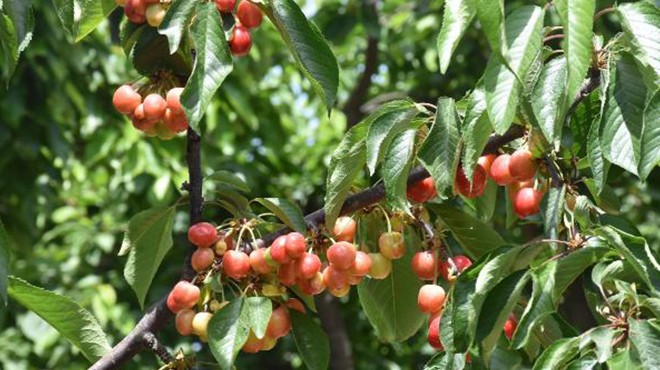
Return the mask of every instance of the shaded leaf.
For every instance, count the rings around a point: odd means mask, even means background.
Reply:
[[[370,121],[366,139],[366,146],[367,164],[370,174],[374,174],[377,166],[383,158],[387,152],[394,137],[408,128],[412,119],[418,112],[418,110],[413,102],[408,100],[397,100],[383,105],[375,112],[366,119]]]
[[[330,347],[328,338],[326,334],[318,324],[310,317],[295,310],[290,310],[292,329],[293,338],[299,353],[306,367],[311,370],[323,370],[328,369],[330,357]]]
[[[228,171],[216,171],[210,175],[205,178],[205,180],[228,185],[238,190],[249,193],[251,191],[249,186],[245,181],[235,174]]]
[[[464,145],[464,149],[462,159],[462,166],[467,178],[472,179],[475,167],[480,156],[481,156],[491,134],[493,132],[488,115],[486,112],[486,98],[483,88],[478,88],[473,91],[470,101],[470,104],[466,113],[462,130],[462,140]]]
[[[172,2],[162,22],[158,28],[159,34],[166,36],[168,40],[169,48],[169,52],[172,54],[177,51],[192,19],[197,2],[193,1],[177,0]]]
[[[533,369],[557,369],[561,368],[573,359],[578,353],[578,347],[580,339],[578,336],[574,338],[564,338],[555,342],[543,352],[539,358],[535,361]]]
[[[272,304],[270,299],[266,297],[246,297],[244,303],[251,329],[257,338],[263,338],[265,334],[272,312]]]
[[[9,265],[10,253],[9,255],[10,245],[10,240],[8,235],[4,227],[2,220],[0,218],[0,296],[5,304],[7,304],[7,291],[8,287]]]
[[[412,163],[415,146],[415,142],[417,131],[416,129],[409,129],[398,134],[393,140],[388,150],[383,163],[381,172],[385,187],[387,201],[394,209],[407,210],[409,205],[406,194],[408,176]]]
[[[297,205],[285,199],[275,198],[256,198],[255,201],[266,207],[269,211],[273,213],[284,223],[289,227],[294,230],[304,234],[307,232],[307,226],[301,210]]]
[[[566,186],[564,184],[559,188],[551,187],[548,193],[544,217],[544,228],[546,236],[552,239],[558,239],[559,227],[562,222],[562,217],[564,209],[565,200]]]

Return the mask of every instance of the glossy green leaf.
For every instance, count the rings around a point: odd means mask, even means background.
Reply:
[[[199,131],[199,124],[212,98],[225,79],[233,71],[233,63],[224,31],[221,19],[213,2],[198,5],[194,21],[191,28],[191,33],[196,51],[196,56],[193,69],[181,97],[181,101],[192,128]]]
[[[16,277],[9,277],[8,293],[11,298],[35,313],[43,319],[80,350],[89,361],[95,362],[110,350],[107,338],[98,322],[90,312],[69,298],[32,285]]]
[[[306,366],[308,370],[323,370],[328,369],[330,357],[330,347],[328,338],[326,334],[323,330],[311,317],[299,312],[295,310],[289,310],[292,327],[292,335],[301,358]]]
[[[568,68],[566,92],[566,98],[569,103],[573,101],[582,85],[585,78],[591,62],[591,57],[593,50],[593,20],[595,9],[595,0],[567,0],[566,5],[566,10],[560,12],[565,12],[564,31],[564,50],[566,55]]]
[[[64,29],[68,35],[73,36],[75,28],[74,16],[75,0],[52,0],[55,10],[60,21]]]
[[[80,4],[81,10],[80,21],[77,28],[76,37],[76,42],[80,41],[95,29],[117,6],[116,2],[113,0],[85,0]]]
[[[4,68],[0,69],[0,72],[4,72],[7,84],[17,65],[20,54],[22,53],[30,42],[33,36],[33,31],[35,22],[34,15],[32,11],[30,1],[7,0],[3,5],[0,14],[0,62],[3,62]]]
[[[399,100],[385,104],[366,119],[370,121],[366,139],[366,144],[367,164],[370,174],[374,174],[377,166],[383,158],[387,152],[395,136],[410,127],[410,121],[419,112],[416,106],[412,101],[406,100]]]
[[[512,72],[507,67],[503,58],[494,54],[488,62],[484,76],[484,84],[488,106],[488,114],[492,125],[494,129],[498,134],[502,134],[508,130],[515,116],[519,100],[520,83]]]
[[[597,327],[588,331],[581,335],[580,349],[583,349],[593,342],[597,362],[602,363],[606,362],[611,357],[613,349],[612,348],[612,343],[615,338],[621,332],[618,330],[614,330],[614,329],[602,326],[603,327]]]
[[[321,96],[329,111],[334,107],[339,81],[339,69],[337,61],[329,45],[318,29],[310,22],[306,18],[299,6],[292,0],[273,0],[266,9],[266,13],[280,33],[283,39],[304,73],[310,80],[317,93]]]
[[[158,28],[159,34],[166,36],[168,40],[170,53],[175,53],[178,49],[184,36],[191,22],[197,2],[193,1],[177,0],[172,2],[162,22]]]
[[[482,88],[478,88],[473,91],[470,99],[470,103],[466,113],[462,130],[462,139],[464,146],[462,161],[463,169],[468,179],[472,178],[478,159],[482,154],[490,136],[493,132],[488,115],[486,112],[486,99],[485,94]]]
[[[124,276],[128,283],[135,292],[141,307],[143,307],[145,298],[152,281],[163,259],[173,245],[172,234],[172,228],[175,212],[175,207],[148,209],[137,214],[129,221],[119,255],[130,253],[124,269]]]
[[[472,6],[476,8],[477,17],[484,31],[486,37],[495,55],[500,52],[506,50],[505,27],[504,22],[505,16],[504,12],[505,8],[503,0],[471,0]]]
[[[622,53],[614,68],[611,72],[611,78],[601,124],[601,143],[604,155],[609,161],[636,175],[640,157],[640,140],[643,128],[643,113],[647,94],[643,79],[632,57],[626,53]]]
[[[393,139],[385,157],[382,167],[382,176],[385,186],[387,202],[395,209],[407,211],[409,205],[406,194],[408,176],[412,163],[415,146],[415,142],[417,131],[416,129],[409,129],[400,133]]]
[[[453,99],[444,97],[439,99],[434,123],[418,154],[418,158],[423,165],[429,172],[435,181],[438,194],[443,194],[445,191],[453,186],[456,171],[460,157],[460,128],[461,122]]]
[[[637,357],[633,355],[631,349],[626,349],[621,351],[620,351],[609,359],[607,363],[609,369],[626,370],[640,370],[641,366]]]
[[[244,303],[251,329],[257,338],[263,338],[265,334],[272,312],[272,303],[270,299],[266,297],[246,297]]]
[[[546,198],[544,220],[544,229],[547,237],[551,239],[558,239],[559,229],[563,220],[563,216],[566,192],[566,187],[565,185],[558,188],[551,187]]]
[[[358,287],[358,291],[360,302],[365,313],[375,331],[375,335],[381,340],[389,342],[405,340],[415,334],[424,322],[425,317],[417,307],[417,294],[422,285],[419,279],[415,276],[410,268],[411,260],[419,242],[413,235],[406,234],[406,241],[407,249],[405,255],[400,259],[392,261],[392,272],[387,278],[380,280],[366,278]]]
[[[657,355],[660,353],[660,323],[657,318],[649,320],[639,320],[630,318],[628,319],[629,329],[629,336],[632,343],[638,354],[644,368],[647,369],[656,369],[660,368],[660,356]]]
[[[565,83],[567,76],[567,65],[565,56],[561,56],[550,60],[544,67],[539,78],[538,82],[533,91],[531,100],[532,108],[541,129],[546,139],[556,147],[561,137],[563,122],[563,104],[565,100]]]
[[[221,309],[214,314],[208,325],[208,340],[211,351],[221,370],[232,370],[234,361],[238,353],[247,340],[250,332],[250,327],[249,316],[245,307],[245,303],[243,298],[237,298]]]
[[[134,32],[127,40],[127,46],[133,44],[131,54],[133,66],[141,75],[148,76],[160,70],[168,70],[178,75],[189,75],[192,67],[192,57],[189,50],[182,50],[170,56],[167,39],[165,36],[158,34],[157,29],[144,24],[136,28],[127,25],[128,30],[134,30]]]
[[[644,66],[650,70],[655,77],[654,82],[657,84],[660,79],[660,40],[657,36],[660,32],[660,10],[657,4],[655,6],[649,2],[641,1],[640,2],[620,4],[617,9],[620,16],[622,28],[633,48],[634,55]]]
[[[445,2],[442,25],[437,40],[437,46],[439,58],[440,72],[445,75],[450,63],[452,55],[466,30],[474,17],[476,12],[475,8],[468,3],[472,0],[460,0],[458,1],[449,1]]]
[[[447,351],[443,351],[433,356],[424,366],[424,370],[462,370],[465,366],[465,354],[456,354]]]
[[[468,255],[473,259],[477,259],[500,246],[504,245],[505,242],[500,235],[487,224],[457,208],[446,205],[428,204],[428,208],[437,215],[446,226]]]
[[[555,342],[543,352],[539,358],[535,361],[533,369],[557,369],[561,368],[573,359],[578,353],[579,348],[578,347],[580,339],[578,336],[574,338],[564,338]]]
[[[215,183],[227,185],[240,191],[244,192],[249,193],[251,190],[247,183],[241,178],[235,174],[228,171],[224,171],[220,170],[222,171],[217,171],[206,177],[205,176],[205,181],[213,182]]]
[[[651,172],[660,162],[660,91],[656,91],[648,103],[644,111],[643,120],[643,125],[641,137],[640,150],[639,173],[641,179],[645,180]]]
[[[256,198],[255,201],[266,207],[269,211],[273,213],[285,224],[292,229],[301,233],[306,234],[307,232],[307,226],[302,213],[299,207],[293,203],[285,199],[275,198]]]
[[[599,135],[599,121],[594,121],[591,125],[588,136],[587,145],[587,156],[591,169],[596,196],[601,193],[605,185],[609,168],[609,164],[604,157],[602,144]]]
[[[4,227],[2,220],[0,218],[0,296],[5,304],[6,306],[7,302],[8,276],[9,276],[10,246],[10,240],[8,235]]]

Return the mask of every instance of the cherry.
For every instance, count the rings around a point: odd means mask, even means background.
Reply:
[[[444,279],[449,282],[455,281],[458,274],[459,274],[473,264],[467,257],[462,255],[458,255],[453,258],[450,258],[454,266],[448,261],[443,261],[438,267],[438,271],[443,278]]]
[[[159,3],[155,3],[157,4],[152,4],[147,7],[145,15],[146,15],[146,19],[149,25],[153,27],[159,27],[162,22],[166,14],[166,9]]]
[[[235,250],[228,250],[223,257],[223,270],[227,276],[236,279],[240,279],[244,277],[249,273],[250,269],[250,262],[249,258],[247,254],[243,252]]]
[[[479,157],[479,158],[477,162],[478,166],[479,166],[483,168],[486,174],[490,173],[490,170],[492,166],[492,164],[497,157],[497,155],[493,154],[489,154]]]
[[[320,259],[316,254],[310,253],[305,252],[301,258],[296,261],[296,274],[301,277],[305,279],[310,279],[314,277],[320,270],[322,264]]]
[[[511,155],[509,163],[509,173],[515,180],[520,181],[524,181],[533,179],[537,169],[537,166],[532,154],[529,150],[521,148],[517,150]]]
[[[335,236],[335,240],[342,241],[353,242],[355,235],[357,226],[357,222],[350,217],[346,216],[338,218],[335,223],[333,230]]]
[[[285,306],[289,309],[297,310],[298,311],[304,314],[306,313],[305,310],[303,303],[299,300],[295,298],[290,298],[285,302]]]
[[[172,312],[176,313],[185,308],[192,308],[196,304],[200,297],[200,289],[195,285],[187,281],[179,281],[174,287],[170,293],[167,300],[168,307]]]
[[[152,93],[145,97],[143,102],[145,118],[157,120],[161,119],[164,115],[167,108],[167,103],[163,97],[158,94]]]
[[[265,257],[266,250],[262,248],[253,250],[249,256],[250,265],[253,270],[259,274],[265,275],[271,272],[272,268],[268,263]]]
[[[220,237],[217,241],[213,246],[214,251],[216,255],[221,256],[223,256],[227,250],[233,249],[234,247],[233,239],[230,237],[224,236],[226,237]]]
[[[239,57],[247,55],[252,45],[251,37],[248,29],[240,24],[236,24],[233,29],[231,37],[229,41],[230,47],[232,54]]]
[[[248,353],[255,353],[259,352],[262,348],[264,343],[263,342],[263,338],[261,339],[257,338],[253,331],[251,329],[248,337],[242,348],[242,351]]]
[[[521,188],[516,194],[513,200],[513,207],[515,212],[520,219],[533,215],[540,213],[540,204],[543,196],[542,192],[533,188]]]
[[[453,259],[454,262],[457,268],[459,273],[461,273],[472,265],[472,261],[467,257],[463,255],[456,255]]]
[[[233,12],[234,8],[235,8],[236,0],[215,0],[215,4],[218,10],[223,13],[229,13]]]
[[[354,245],[348,242],[340,241],[330,246],[327,251],[326,254],[327,259],[331,266],[339,270],[347,270],[352,267],[356,257],[356,250]]]
[[[421,311],[425,313],[433,314],[441,311],[445,298],[445,293],[444,289],[440,286],[433,284],[426,284],[421,287],[418,294],[418,306]]]
[[[352,286],[355,286],[362,282],[364,276],[352,275],[351,273],[348,277],[348,284]]]
[[[435,264],[435,257],[432,251],[420,251],[415,254],[412,259],[411,263],[413,272],[419,279],[424,280],[432,280],[435,276],[436,265]]]
[[[527,180],[529,181],[519,182],[515,182],[507,186],[508,195],[512,202],[515,198],[515,196],[520,189],[525,188],[530,188],[534,187],[534,181],[532,180]]]
[[[270,337],[267,335],[262,339],[263,341],[263,346],[261,349],[261,351],[268,351],[274,348],[277,342],[277,339],[275,338]]]
[[[406,248],[403,234],[399,232],[393,231],[391,232],[386,232],[380,235],[378,242],[380,253],[384,256],[389,259],[397,259],[401,258],[404,254]]]
[[[272,260],[280,264],[286,264],[292,261],[289,256],[287,252],[286,243],[286,239],[287,240],[285,235],[276,238],[273,242],[270,247],[270,256]]]
[[[509,171],[510,156],[511,155],[507,154],[500,155],[494,160],[490,169],[490,175],[493,180],[499,185],[507,185],[513,183],[515,180],[511,175]]]
[[[514,315],[510,315],[508,319],[506,321],[503,328],[506,337],[510,340],[511,340],[516,330],[518,323]]]
[[[336,289],[343,287],[348,285],[348,277],[345,272],[338,269],[332,265],[326,267],[323,271],[323,281],[325,285],[329,290]]]
[[[201,337],[208,337],[208,325],[213,316],[213,314],[209,312],[198,312],[194,317],[192,323],[192,329],[193,333]]]
[[[351,267],[350,272],[353,276],[362,277],[368,274],[371,268],[372,262],[370,256],[366,253],[361,251],[357,251],[353,264]]]
[[[203,271],[207,269],[213,264],[215,257],[215,253],[209,248],[197,248],[197,250],[192,254],[191,259],[191,265],[195,271],[199,272]]]
[[[138,105],[142,104],[142,99],[141,95],[137,92],[129,85],[121,85],[115,92],[113,96],[113,104],[116,110],[123,114],[130,114],[134,112]]]
[[[197,315],[195,311],[191,309],[183,309],[176,314],[175,322],[175,326],[180,335],[186,336],[191,335],[193,331],[192,325],[194,316]]]
[[[440,339],[440,330],[441,314],[439,315],[435,315],[430,321],[428,331],[428,343],[434,348],[441,351],[443,350],[443,346]]]
[[[338,298],[340,298],[346,296],[350,291],[350,286],[351,285],[348,284],[334,288],[329,288],[328,291],[330,294]]]
[[[282,305],[277,308],[273,310],[266,331],[266,335],[273,338],[277,339],[282,337],[288,334],[291,329],[291,323],[289,314],[287,310],[286,306]]]
[[[278,274],[279,280],[281,284],[289,287],[294,285],[296,282],[296,273],[295,264],[290,263],[288,264],[284,264],[279,266]]]
[[[292,259],[298,259],[304,254],[307,247],[306,243],[305,238],[301,233],[297,232],[291,232],[286,237],[286,252],[288,256]]]
[[[193,225],[188,229],[188,240],[194,245],[198,247],[209,247],[215,243],[217,239],[218,235],[217,231],[214,225],[210,223],[206,222],[201,222]]]
[[[319,294],[325,290],[325,284],[323,278],[323,274],[319,272],[311,279],[298,279],[297,283],[301,290],[306,294],[311,295],[315,295]]]
[[[371,267],[369,272],[369,276],[374,279],[385,279],[390,274],[392,269],[392,265],[391,260],[387,258],[380,253],[370,253],[369,256],[372,262]]]
[[[407,192],[407,196],[409,199],[419,203],[424,203],[436,197],[437,196],[437,192],[433,178],[429,177],[408,187]]]
[[[126,16],[131,23],[137,24],[141,24],[146,22],[146,5],[143,0],[127,0],[124,5],[124,12]]]
[[[187,118],[184,114],[179,115],[170,110],[170,108],[167,108],[163,117],[163,122],[166,127],[171,131],[175,133],[181,132],[187,130],[189,124]]]
[[[248,1],[244,0],[239,3],[237,11],[237,17],[240,23],[244,25],[246,28],[251,29],[258,27],[262,21],[263,15],[261,11],[258,6]]]
[[[463,168],[459,166],[455,179],[455,188],[459,193],[467,198],[475,198],[482,195],[485,190],[487,179],[487,175],[484,169],[480,166],[475,167],[471,184],[469,180],[464,172]]]

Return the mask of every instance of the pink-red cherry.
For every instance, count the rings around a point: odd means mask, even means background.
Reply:
[[[252,45],[251,37],[248,29],[240,24],[236,24],[233,29],[231,38],[229,42],[232,54],[239,57],[247,55]]]
[[[141,24],[146,22],[146,8],[147,4],[142,0],[127,0],[124,7],[124,12],[126,16],[131,23],[137,24]]]
[[[367,253],[361,251],[357,251],[355,257],[354,262],[349,272],[354,276],[358,277],[362,277],[368,274],[371,268],[372,263],[371,258]]]
[[[113,104],[117,111],[124,114],[130,114],[134,112],[138,105],[142,104],[142,99],[141,95],[137,92],[129,85],[121,85],[115,92],[113,96]]]
[[[471,183],[464,172],[463,168],[459,166],[455,180],[455,187],[459,194],[460,194],[467,198],[475,198],[482,195],[484,193],[487,181],[487,174],[481,166],[476,166],[473,173],[473,178]]]
[[[516,180],[521,182],[533,179],[536,173],[537,167],[532,154],[529,150],[525,149],[517,149],[511,156],[509,162],[509,172],[512,177]]]
[[[270,255],[273,261],[277,262],[279,264],[286,264],[291,262],[291,259],[288,254],[286,246],[287,244],[287,239],[285,234],[276,238],[273,242],[270,247]]]
[[[340,241],[330,246],[326,252],[326,256],[330,265],[339,270],[347,270],[351,268],[355,260],[356,254],[356,250],[354,245],[348,242]]]
[[[183,309],[176,314],[175,322],[175,326],[180,335],[187,336],[193,333],[192,323],[196,313],[193,309]]]
[[[409,199],[419,203],[424,203],[429,201],[437,196],[437,192],[434,179],[429,177],[408,187],[407,190],[407,196]]]
[[[305,238],[301,233],[297,232],[292,232],[286,235],[286,252],[289,257],[294,260],[300,258],[304,254],[307,247],[306,243]]]
[[[356,232],[357,226],[357,222],[352,218],[347,216],[343,216],[338,218],[335,223],[333,230],[335,240],[342,241],[353,242]]]
[[[493,180],[499,185],[505,185],[512,184],[515,180],[511,175],[509,171],[509,165],[511,156],[508,154],[502,154],[497,157],[493,162],[490,171],[490,175]]]
[[[378,244],[380,253],[387,258],[391,260],[401,258],[405,253],[406,248],[403,234],[399,232],[393,231],[391,232],[386,232],[381,234],[378,240]]]
[[[215,4],[218,10],[223,13],[232,13],[235,7],[236,1],[237,0],[215,0]]]
[[[176,313],[182,309],[187,308],[191,308],[198,302],[201,293],[199,287],[187,281],[180,281],[173,288],[168,297],[167,303],[171,311]]]
[[[540,213],[540,204],[543,196],[542,192],[533,188],[521,188],[516,194],[513,200],[513,205],[514,211],[520,219],[533,215]]]
[[[244,0],[239,3],[237,11],[237,17],[240,23],[248,29],[252,29],[257,27],[261,24],[263,16],[261,11],[258,6],[246,0]]]
[[[207,222],[201,222],[191,226],[188,231],[188,240],[194,245],[198,247],[209,247],[214,244],[218,236],[217,231],[214,225]]]
[[[304,279],[310,279],[314,277],[320,270],[322,264],[320,259],[316,254],[310,253],[305,252],[301,258],[296,261],[296,274]]]
[[[497,155],[493,154],[482,155],[478,160],[477,165],[483,168],[486,174],[489,174],[492,166],[492,164],[497,157]]]
[[[305,313],[305,309],[303,303],[299,300],[295,298],[290,298],[285,302],[285,306],[289,309],[292,309],[304,314]]]
[[[440,329],[441,315],[436,315],[431,318],[428,329],[428,343],[435,349],[441,351],[443,350],[443,346],[440,339]]]
[[[439,313],[442,309],[443,304],[445,300],[445,293],[444,289],[440,286],[433,284],[426,284],[421,287],[418,294],[418,306],[421,311],[425,313],[432,314]]]
[[[249,258],[247,254],[243,252],[235,250],[228,250],[223,257],[223,270],[227,276],[236,279],[240,279],[246,276],[250,271],[250,262]]]
[[[280,338],[288,334],[291,329],[291,323],[289,314],[286,306],[282,305],[272,311],[271,317],[266,330],[266,335],[273,338]]]
[[[412,259],[411,263],[412,269],[414,273],[419,279],[424,280],[432,280],[435,276],[436,267],[434,254],[430,251],[420,251],[415,254]]]
[[[348,285],[348,277],[345,271],[338,270],[333,266],[331,265],[326,267],[323,271],[323,281],[325,285],[329,289],[337,289]]]
[[[280,265],[278,272],[278,277],[281,284],[289,287],[295,284],[297,279],[295,265],[294,263]]]
[[[253,250],[249,256],[250,264],[251,268],[256,272],[263,275],[272,272],[272,267],[268,263],[265,257],[266,250],[262,248]]]
[[[147,119],[159,120],[163,118],[164,115],[167,108],[167,102],[163,97],[158,94],[153,93],[146,96],[143,102],[145,117]]]
[[[210,248],[197,248],[197,250],[192,254],[191,259],[191,264],[194,270],[198,272],[204,271],[209,268],[213,264],[215,257],[214,251]]]

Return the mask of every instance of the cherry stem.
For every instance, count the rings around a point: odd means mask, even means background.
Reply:
[[[387,212],[385,210],[380,204],[376,204],[376,208],[380,210],[383,214],[386,220],[387,225],[387,229],[388,233],[390,233],[392,232],[392,228],[390,219]]]
[[[613,7],[609,7],[603,9],[597,13],[595,15],[593,19],[594,23],[596,21],[604,15],[615,11],[616,9]]]

